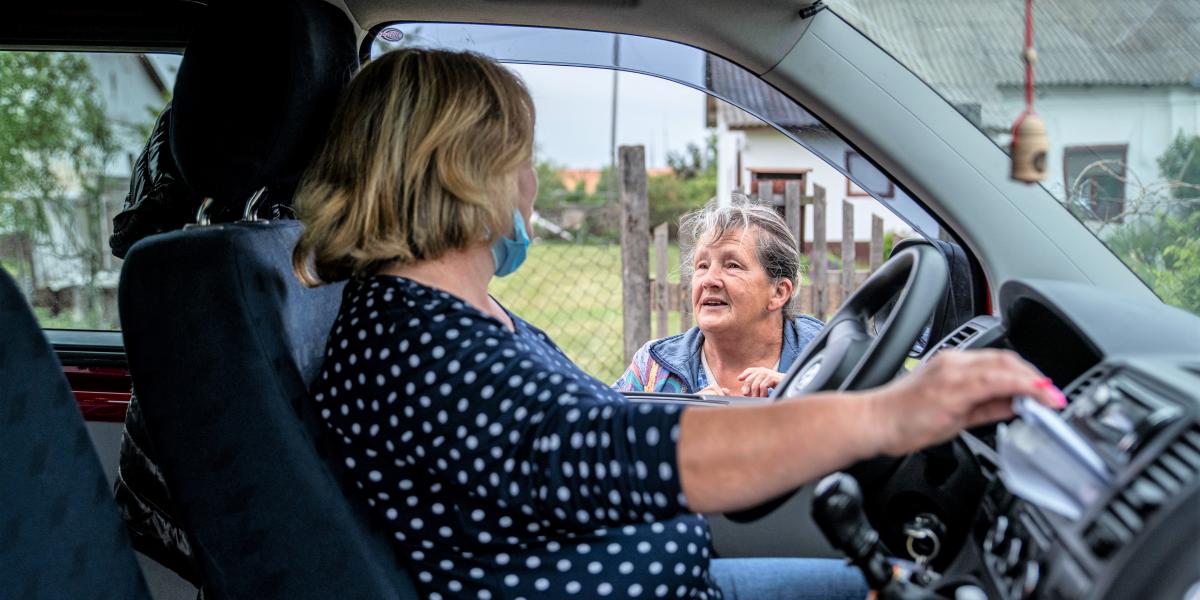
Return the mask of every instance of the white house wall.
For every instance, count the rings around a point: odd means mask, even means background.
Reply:
[[[137,131],[139,126],[152,122],[155,114],[165,103],[164,97],[147,72],[138,55],[119,53],[90,53],[86,56],[107,116],[122,147],[121,155],[108,166],[106,176],[129,178],[132,163],[146,142]]]
[[[1046,186],[1058,199],[1063,199],[1069,183],[1065,181],[1063,160],[1065,147],[1127,144],[1127,169],[1130,174],[1126,186],[1126,199],[1134,199],[1141,193],[1139,179],[1146,184],[1162,181],[1156,161],[1180,130],[1190,136],[1200,130],[1200,91],[1182,86],[1171,87],[1111,86],[1071,87],[1054,86],[1041,88],[1035,102],[1037,112],[1046,122],[1050,145]],[[1023,98],[1021,90],[1011,90],[1006,96],[1006,108],[1015,118],[1023,108]],[[1007,145],[1009,136],[1004,135],[997,141]]]
[[[842,200],[848,200],[854,207],[855,240],[868,242],[871,231],[871,216],[877,214],[884,219],[884,231],[909,232],[913,231],[905,222],[870,196],[846,196],[846,177],[822,158],[773,129],[759,128],[744,130],[728,130],[718,126],[718,195],[726,199],[735,186],[737,168],[736,157],[739,147],[742,154],[742,175],[743,191],[749,191],[750,169],[793,168],[810,168],[808,194],[812,193],[812,183],[825,187],[827,204],[826,236],[828,241],[840,241],[842,237]],[[816,150],[839,160],[844,158],[844,142],[827,134],[816,134],[805,139]],[[806,209],[804,238],[810,242],[813,238],[811,207]]]
[[[727,204],[735,187],[734,185],[737,179],[737,165],[735,157],[745,143],[745,134],[741,131],[731,130],[726,127],[723,121],[719,119],[716,129],[717,141],[717,197],[721,204]]]

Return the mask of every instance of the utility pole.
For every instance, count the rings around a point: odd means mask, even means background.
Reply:
[[[619,46],[620,34],[613,34],[613,51],[612,92],[610,118],[610,171],[608,175],[607,196],[608,207],[615,205],[617,194],[617,142],[616,137],[618,109],[618,80],[620,59]]]

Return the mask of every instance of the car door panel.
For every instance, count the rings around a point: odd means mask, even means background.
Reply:
[[[85,422],[89,434],[100,458],[105,475],[110,485],[115,481],[125,414],[131,394],[131,384],[120,332],[108,331],[55,330],[45,330],[46,336],[59,359]]]

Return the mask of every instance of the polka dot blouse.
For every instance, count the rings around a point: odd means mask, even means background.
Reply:
[[[631,404],[603,383],[579,370],[541,331],[512,315],[515,332],[454,296],[402,278],[381,276],[348,284],[312,399],[324,422],[341,442],[335,453],[377,520],[384,524],[424,597],[485,599],[547,597],[720,598],[708,573],[710,534],[703,517],[688,512],[676,472],[679,408],[671,405]]]

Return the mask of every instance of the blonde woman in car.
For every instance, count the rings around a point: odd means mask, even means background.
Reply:
[[[902,454],[949,438],[965,427],[1008,416],[1010,395],[1027,394],[1054,403],[1035,370],[1006,351],[943,353],[910,377],[869,392],[820,394],[762,405],[706,409],[630,402],[574,365],[544,333],[500,305],[487,291],[494,276],[512,276],[524,260],[537,183],[532,166],[534,107],[526,88],[512,72],[478,55],[411,49],[387,54],[369,63],[352,81],[321,153],[303,182],[298,202],[306,230],[293,255],[297,272],[310,286],[349,279],[309,406],[338,442],[331,459],[345,466],[357,499],[372,512],[427,598],[639,597],[746,598],[861,598],[866,591],[860,575],[834,561],[712,559],[709,528],[700,513],[743,509],[859,460],[882,454]]]

